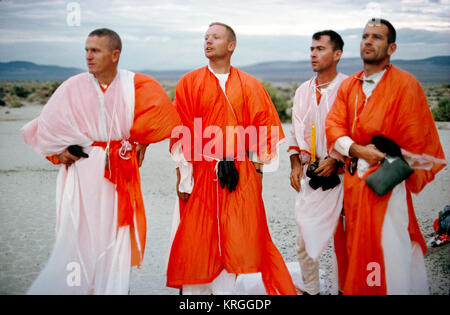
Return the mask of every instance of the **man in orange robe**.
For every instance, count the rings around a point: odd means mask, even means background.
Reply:
[[[394,26],[386,20],[372,19],[365,27],[361,43],[361,56],[364,62],[364,70],[351,76],[342,83],[336,100],[327,118],[326,130],[330,154],[336,151],[354,159],[347,158],[347,170],[345,174],[344,185],[345,235],[341,224],[335,240],[341,283],[345,294],[427,294],[428,286],[423,255],[426,251],[426,245],[415,216],[410,192],[419,193],[446,164],[445,158],[432,115],[422,88],[417,80],[410,74],[390,64],[390,57],[396,49]],[[397,185],[385,195],[379,196],[366,184],[365,179],[379,168],[386,155],[371,144],[374,135],[380,135],[393,141],[400,147],[402,156],[414,171],[411,176]]]
[[[181,135],[173,135],[171,150],[173,155],[177,155],[177,150],[182,153],[177,171],[180,220],[171,248],[167,273],[167,286],[182,289],[184,294],[233,294],[236,277],[240,274],[261,272],[267,294],[297,294],[292,280],[281,255],[271,240],[262,199],[262,162],[269,162],[276,153],[276,147],[284,137],[276,110],[263,86],[253,77],[231,66],[230,60],[236,44],[235,32],[227,25],[213,22],[206,33],[204,42],[205,54],[209,61],[209,65],[186,74],[179,82],[176,89],[175,104],[186,132]],[[236,188],[222,187],[218,175],[220,171],[220,161],[226,158],[231,159],[239,177]],[[236,140],[248,138],[243,148]],[[183,166],[187,166],[188,174],[184,174]],[[230,127],[238,132],[230,132]]]
[[[28,291],[29,294],[128,294],[131,266],[141,266],[144,255],[146,236],[146,220],[140,185],[139,168],[144,157],[146,146],[169,137],[173,127],[179,123],[179,117],[172,103],[158,82],[145,75],[117,69],[122,46],[120,38],[113,30],[99,29],[90,33],[86,41],[86,60],[89,71],[67,79],[54,93],[38,118],[30,122],[21,130],[26,143],[55,164],[61,164],[57,182],[57,197],[56,242],[48,263]],[[70,148],[76,145],[87,154],[82,157]]]

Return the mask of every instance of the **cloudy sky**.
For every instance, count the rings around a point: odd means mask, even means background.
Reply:
[[[416,59],[439,55],[450,55],[450,0],[400,0],[374,1],[352,0],[331,1],[277,0],[143,0],[51,1],[0,0],[0,62],[22,60],[45,64],[85,68],[84,57],[84,45],[87,34],[95,28],[108,27],[118,32],[122,38],[124,47],[121,58],[120,67],[136,70],[192,69],[207,64],[202,49],[204,32],[211,21],[219,21],[231,25],[237,33],[238,45],[232,61],[233,65],[240,66],[275,60],[308,60],[312,34],[317,30],[334,29],[342,35],[345,43],[343,57],[358,57],[361,34],[366,21],[375,15],[390,20],[397,29],[398,47],[393,59]]]

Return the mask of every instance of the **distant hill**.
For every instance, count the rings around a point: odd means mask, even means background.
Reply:
[[[302,82],[310,78],[314,75],[309,61],[288,62],[288,61],[273,62],[261,63],[244,67],[241,67],[241,69],[263,80],[274,82]],[[411,73],[423,84],[437,84],[450,82],[450,56],[440,56],[417,60],[392,60],[392,64]],[[339,71],[349,75],[360,71],[363,67],[363,61],[359,58],[344,58],[339,62],[338,67]]]
[[[78,68],[70,68],[48,65],[40,65],[29,62],[17,61],[0,63],[0,80],[64,80],[71,76],[86,71]],[[261,63],[240,67],[243,71],[250,73],[259,79],[274,82],[294,82],[299,83],[308,79],[313,75],[309,61],[299,61],[295,62],[287,61],[274,61]],[[425,59],[415,60],[392,60],[393,64],[411,73],[423,84],[438,84],[450,82],[450,56],[438,56]],[[150,70],[141,70],[136,71],[150,75],[163,82],[175,82],[179,80],[183,74],[191,70],[154,71]],[[339,71],[348,74],[352,74],[361,70],[363,65],[360,58],[345,58],[340,61],[338,67]]]
[[[31,62],[19,61],[11,61],[13,62],[0,63],[0,80],[64,80],[71,76],[78,74],[84,71],[84,70],[76,68],[72,68],[56,66],[52,65],[39,65]]]

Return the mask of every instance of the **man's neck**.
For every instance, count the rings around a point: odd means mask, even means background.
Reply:
[[[317,73],[316,81],[317,85],[320,85],[322,89],[323,88],[326,88],[328,85],[330,83],[335,79],[338,73],[335,67],[326,71],[322,71]]]
[[[230,60],[228,59],[222,59],[220,60],[210,60],[209,65],[216,75],[217,74],[226,74],[230,72],[230,66],[231,68]]]
[[[95,75],[96,78],[99,83],[104,85],[108,85],[113,81],[117,74],[117,70],[116,68],[112,70],[112,71]]]
[[[384,60],[381,62],[376,64],[372,64],[364,63],[364,73],[366,77],[370,76],[377,73],[382,72],[390,63],[390,59],[386,59],[388,60]]]

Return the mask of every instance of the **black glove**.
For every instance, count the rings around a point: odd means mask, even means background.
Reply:
[[[230,160],[221,160],[218,164],[218,179],[219,177],[221,187],[224,188],[226,185],[230,193],[231,192],[235,190],[238,184],[239,178],[239,174],[236,168],[234,160],[228,161]]]
[[[309,178],[311,178],[309,182],[310,187],[314,189],[315,190],[322,186],[323,184],[323,177],[318,176],[314,171],[319,167],[319,164],[317,160],[316,162],[312,163],[309,164],[306,174]]]
[[[324,177],[323,182],[322,189],[325,191],[333,188],[340,184],[340,179],[336,172],[327,177]]]
[[[381,135],[374,135],[372,138],[372,142],[376,147],[377,149],[386,154],[392,157],[402,157],[401,150],[399,146],[392,140]]]
[[[317,161],[313,163],[310,163],[307,170],[306,175],[311,178],[309,182],[310,187],[314,189],[315,190],[321,186],[323,191],[334,188],[335,187],[340,184],[340,180],[338,174],[337,176],[337,171],[336,171],[328,177],[320,176],[319,176],[314,172],[319,166],[319,162]]]
[[[90,156],[84,152],[83,151],[81,146],[77,145],[72,145],[68,147],[68,149],[69,153],[73,155],[73,156],[87,158]]]

